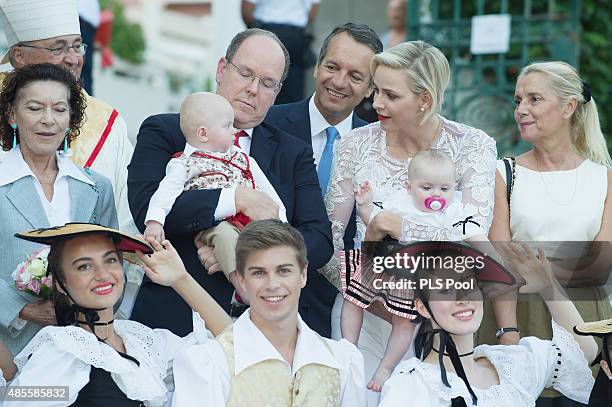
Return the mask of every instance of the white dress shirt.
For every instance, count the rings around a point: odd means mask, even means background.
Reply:
[[[321,0],[247,0],[248,2],[256,5],[254,12],[255,19],[266,23],[286,24],[304,28],[308,22],[308,18],[312,4],[319,4]]]
[[[309,112],[312,144],[313,156],[317,170],[319,162],[327,141],[326,129],[331,126],[319,111],[314,102],[314,93],[309,102]],[[352,129],[353,112],[348,117],[333,127],[335,127],[339,134],[334,144],[343,136],[349,133]]]
[[[262,361],[273,359],[285,362],[287,368],[294,376],[302,366],[315,363],[339,369],[341,382],[339,406],[354,407],[365,407],[365,380],[362,356],[355,346],[344,340],[336,341],[324,338],[330,348],[324,345],[319,337],[298,317],[298,335],[292,366],[287,362],[250,319],[250,313],[248,309],[234,324],[233,331],[235,362],[234,371],[237,375],[243,370]],[[172,407],[181,407],[198,405],[213,406],[224,406],[229,398],[232,381],[225,352],[217,341],[211,341],[201,345],[195,345],[183,350],[175,359],[173,365],[175,388]]]
[[[177,197],[184,191],[184,187],[189,178],[196,174],[191,174],[184,161],[180,159],[174,158],[168,162],[166,169],[166,175],[159,185],[158,189],[151,198],[146,216],[145,223],[151,220],[157,221],[163,225],[167,215],[170,211]],[[272,198],[279,207],[279,218],[286,223],[286,212],[283,204],[278,195],[270,183],[253,158],[249,156],[250,168],[257,189],[265,193]],[[186,144],[183,154],[188,157],[194,153],[202,150],[187,143]],[[235,186],[231,188],[235,191]]]

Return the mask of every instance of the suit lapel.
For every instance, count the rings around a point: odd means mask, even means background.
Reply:
[[[15,181],[7,194],[7,199],[13,204],[15,208],[30,224],[34,228],[46,228],[50,226],[43,207],[35,187],[33,179],[31,176],[27,176]]]
[[[291,112],[287,115],[287,119],[290,124],[291,128],[290,134],[301,139],[309,145],[312,145],[311,129],[309,113],[309,98],[303,101],[295,104],[295,105]]]
[[[352,122],[352,129],[362,127],[368,124],[367,122],[362,119],[354,112],[353,111]]]
[[[274,140],[273,135],[260,124],[253,129],[252,142],[250,152],[250,156],[256,159],[257,163],[262,171],[267,174],[276,149],[278,144],[276,140]]]
[[[77,180],[71,177],[68,177],[69,189],[71,196],[71,222],[82,222],[89,223],[91,220],[92,214],[94,214],[95,208],[98,198],[98,189],[96,185],[91,185]]]

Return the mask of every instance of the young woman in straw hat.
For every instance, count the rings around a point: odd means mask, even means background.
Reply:
[[[48,268],[53,277],[54,291],[53,300],[58,326],[44,327],[14,359],[20,371],[11,384],[17,386],[67,386],[66,394],[54,394],[55,401],[39,401],[44,406],[62,406],[75,405],[92,407],[101,406],[164,406],[169,399],[167,381],[172,381],[170,367],[175,354],[183,347],[208,340],[208,334],[200,315],[205,315],[208,327],[213,334],[219,334],[231,321],[225,313],[186,271],[180,258],[168,240],[159,243],[151,239],[148,244],[120,231],[96,225],[72,223],[62,226],[17,234],[20,239],[51,245]],[[134,321],[113,319],[113,307],[120,300],[125,283],[122,263],[124,251],[135,253],[144,264],[144,269],[149,278],[158,284],[172,287],[195,310],[193,332],[183,339],[164,329],[152,329]],[[17,402],[5,401],[5,406],[23,405]],[[39,402],[35,400],[27,402],[29,406],[37,406]]]

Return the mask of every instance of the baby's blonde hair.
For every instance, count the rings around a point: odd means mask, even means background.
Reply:
[[[233,122],[234,112],[232,106],[223,96],[208,92],[197,92],[187,96],[181,105],[180,114],[180,127],[183,134],[189,143],[195,137],[197,129],[202,126],[207,127],[216,122],[223,120],[231,114],[231,119]]]
[[[410,161],[407,172],[408,180],[412,181],[416,175],[417,170],[424,168],[427,166],[435,166],[440,167],[446,165],[452,168],[453,177],[455,174],[455,164],[446,153],[439,149],[426,149],[421,151]]]

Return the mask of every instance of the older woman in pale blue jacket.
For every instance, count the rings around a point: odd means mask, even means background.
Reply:
[[[3,81],[0,97],[0,140],[3,150],[8,151],[0,164],[0,248],[0,338],[14,355],[21,350],[42,326],[56,324],[52,302],[48,300],[41,300],[16,289],[12,276],[15,267],[42,246],[13,237],[15,233],[34,228],[44,228],[61,225],[70,222],[88,222],[118,228],[112,185],[108,179],[87,169],[80,169],[68,159],[70,142],[78,136],[80,127],[83,122],[86,103],[79,84],[72,74],[63,68],[48,64],[35,64],[10,72]]]

